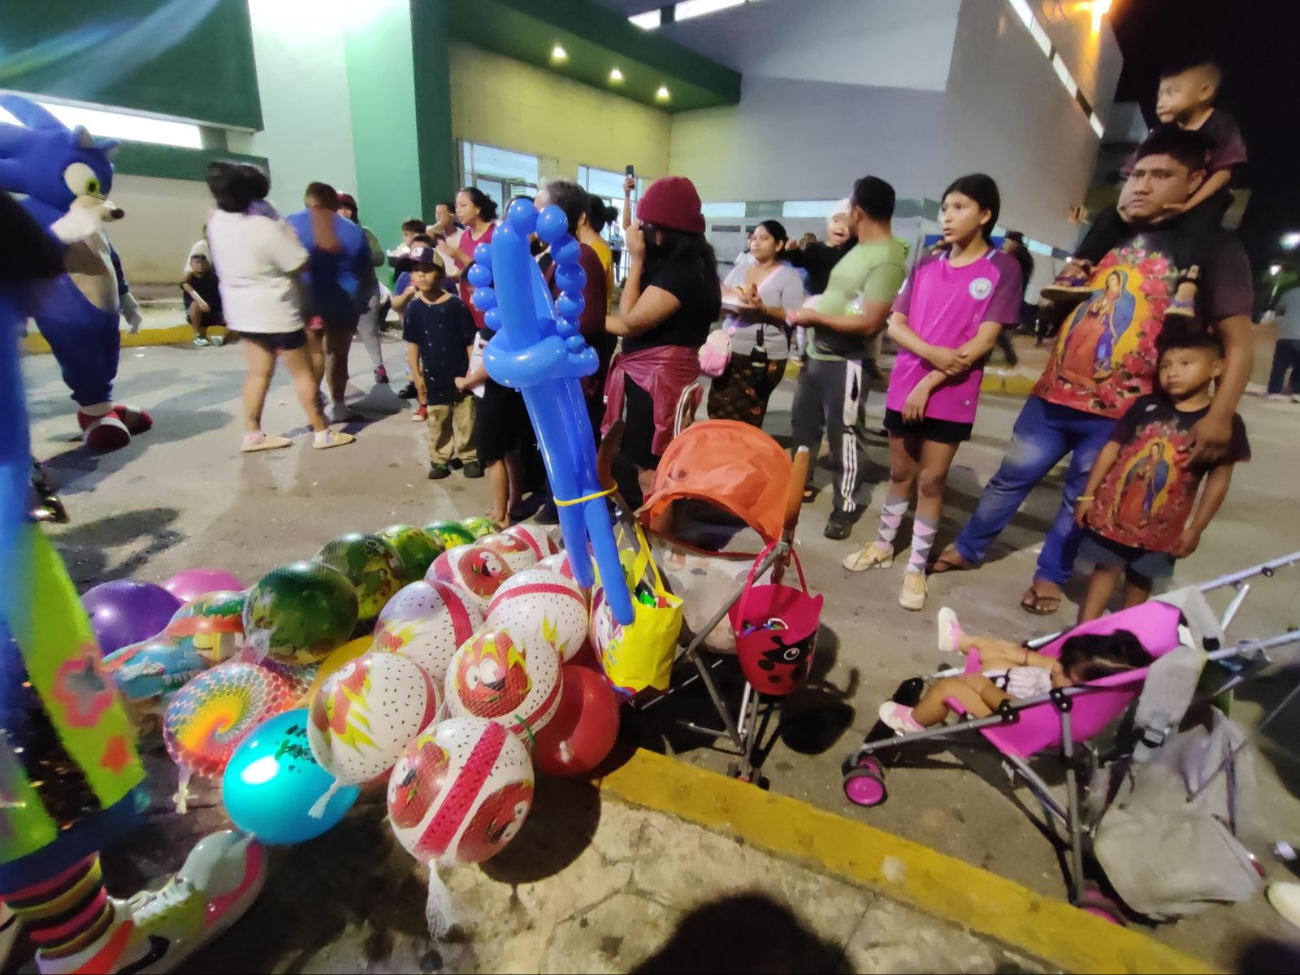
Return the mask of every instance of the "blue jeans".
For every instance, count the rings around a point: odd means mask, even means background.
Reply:
[[[1116,421],[1030,396],[1018,417],[1001,466],[985,488],[974,514],[954,544],[963,560],[972,566],[982,561],[990,545],[1011,520],[1029,493],[1067,454],[1071,454],[1061,507],[1047,537],[1038,561],[1036,578],[1064,585],[1070,579],[1083,532],[1073,524],[1074,505],[1085,488],[1092,465],[1111,434]]]

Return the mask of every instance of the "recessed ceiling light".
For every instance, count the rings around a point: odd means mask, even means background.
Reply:
[[[563,61],[568,59],[568,53],[561,45],[557,44],[553,46],[551,54],[552,61]]]
[[[609,74],[609,81],[612,83],[621,83],[624,79],[624,75],[618,67],[613,67]]]
[[[657,90],[655,94],[656,99],[663,101],[667,101],[671,98],[671,94],[667,86],[661,85]]]

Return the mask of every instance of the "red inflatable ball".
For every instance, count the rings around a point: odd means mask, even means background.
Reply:
[[[555,715],[536,735],[533,757],[535,766],[547,774],[559,776],[576,776],[590,772],[606,758],[616,742],[619,726],[619,703],[603,674],[584,666],[570,663],[563,666],[563,685],[560,702]]]

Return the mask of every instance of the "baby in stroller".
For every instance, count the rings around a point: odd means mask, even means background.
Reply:
[[[914,732],[943,723],[952,710],[947,701],[955,699],[969,716],[989,717],[1006,701],[1031,698],[1052,690],[1148,666],[1153,659],[1131,631],[1119,630],[1109,634],[1084,634],[1068,638],[1062,645],[1059,658],[1043,655],[1007,640],[965,633],[952,610],[945,608],[938,614],[938,645],[942,651],[976,655],[980,672],[940,677],[927,688],[913,707],[891,700],[880,706],[880,720],[900,734]]]

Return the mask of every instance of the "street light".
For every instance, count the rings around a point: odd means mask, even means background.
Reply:
[[[1288,232],[1281,237],[1281,244],[1284,249],[1289,251],[1293,250],[1300,245],[1300,232]]]
[[[1280,283],[1280,277],[1283,267],[1280,263],[1275,263],[1270,265],[1268,271],[1274,282],[1269,303],[1270,311],[1276,304],[1277,295]],[[1300,243],[1299,239],[1296,243]]]

